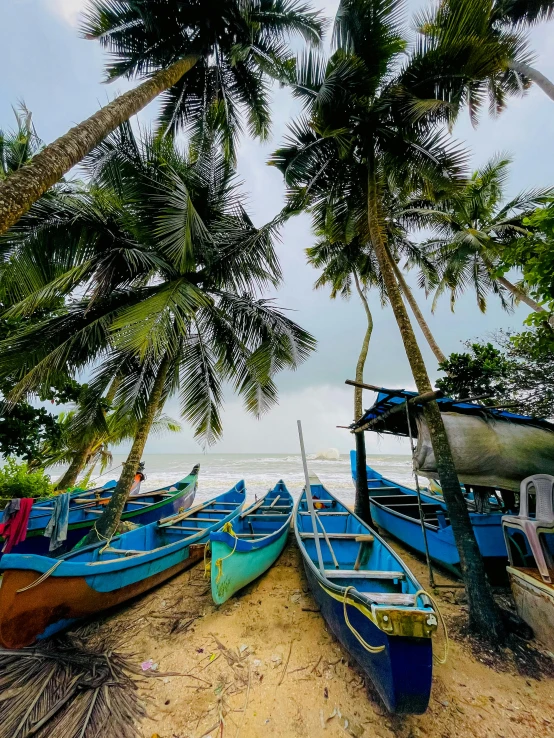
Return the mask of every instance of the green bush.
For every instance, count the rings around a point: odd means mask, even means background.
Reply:
[[[50,495],[53,490],[53,486],[48,475],[41,469],[33,471],[29,473],[27,462],[18,463],[13,457],[7,457],[4,466],[0,468],[0,497],[8,499],[17,498],[32,498],[36,499]]]

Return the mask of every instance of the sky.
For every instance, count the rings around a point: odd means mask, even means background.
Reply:
[[[318,273],[306,263],[304,250],[314,242],[308,216],[300,216],[286,224],[278,249],[285,280],[275,295],[276,304],[290,311],[289,315],[318,339],[318,349],[298,371],[280,374],[277,379],[280,403],[259,421],[244,413],[241,401],[228,392],[223,415],[224,435],[212,453],[289,453],[297,450],[296,419],[302,418],[307,449],[313,451],[334,447],[345,453],[353,446],[349,432],[335,427],[352,422],[352,390],[343,383],[353,375],[365,327],[365,315],[357,298],[330,300],[326,290],[312,290]],[[13,126],[12,106],[23,100],[32,112],[37,132],[46,143],[52,141],[132,85],[126,81],[103,85],[104,54],[97,43],[79,38],[79,15],[87,0],[0,0],[2,19],[0,35],[0,128]],[[493,120],[484,111],[478,128],[473,129],[465,112],[451,134],[471,150],[471,168],[483,165],[495,152],[509,153],[513,158],[507,196],[528,188],[554,184],[553,102],[535,87],[525,97],[512,99],[503,115]],[[273,124],[270,142],[242,139],[238,157],[238,172],[249,195],[248,207],[255,223],[260,226],[276,215],[285,200],[281,173],[266,164],[271,152],[281,144],[289,122],[300,109],[287,90],[273,88]],[[527,311],[519,307],[514,314],[505,314],[491,295],[486,314],[479,312],[473,294],[463,295],[452,314],[445,295],[434,314],[415,282],[415,272],[407,276],[436,339],[445,354],[464,349],[461,341],[485,336],[500,328],[520,328]],[[378,386],[415,388],[392,310],[381,308],[378,298],[370,293],[369,299],[375,323],[364,380]],[[533,29],[529,37],[536,56],[535,66],[552,79],[554,75],[554,22]],[[181,433],[148,440],[147,452],[192,453],[200,449],[186,424]],[[406,441],[367,433],[368,453],[406,453]],[[415,326],[432,381],[439,375],[435,360]],[[157,107],[155,101],[137,116],[142,126],[155,122]],[[314,4],[332,18],[339,0],[315,0]],[[409,15],[425,4],[417,0],[407,0]],[[178,403],[170,400],[166,413],[178,418]],[[366,392],[364,406],[372,405],[373,395]]]

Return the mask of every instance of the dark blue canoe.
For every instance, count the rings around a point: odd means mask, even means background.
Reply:
[[[84,547],[57,559],[29,554],[5,554],[0,561],[2,584],[0,588],[0,645],[6,648],[21,648],[66,628],[83,618],[89,617],[141,594],[201,560],[210,534],[232,520],[243,508],[246,488],[241,480],[232,490],[186,511],[114,537],[108,542]]]
[[[188,476],[166,487],[132,496],[125,505],[121,519],[139,525],[155,522],[160,518],[190,507],[196,494],[199,470],[199,465],[196,465]],[[91,529],[96,521],[102,514],[112,495],[117,482],[113,481],[101,488],[85,491],[77,491],[71,495],[67,539],[58,554],[70,550],[79,543]],[[31,553],[39,555],[48,555],[50,539],[44,536],[44,532],[52,514],[53,500],[40,500],[33,505],[29,520],[26,540],[12,548],[12,553]]]
[[[417,552],[425,554],[424,542],[416,491],[384,477],[368,465],[367,472],[372,520],[375,524]],[[446,506],[441,494],[422,492],[421,497],[430,556],[433,561],[448,569],[457,576],[460,576],[460,560]],[[470,510],[469,514],[479,548],[487,566],[491,570],[496,568],[503,569],[507,558],[507,554],[501,523],[503,513],[499,510],[487,513],[477,513]],[[352,468],[355,469],[355,451],[351,455]]]
[[[294,516],[294,529],[310,588],[330,629],[359,665],[372,682],[389,711],[395,713],[423,713],[428,706],[432,680],[432,636],[437,627],[437,616],[418,582],[399,556],[372,530],[333,496],[316,477],[311,477],[311,486],[317,517],[327,534],[328,542],[319,527],[318,532],[324,567],[323,571],[319,570],[311,517],[308,511],[305,490],[297,504]]]

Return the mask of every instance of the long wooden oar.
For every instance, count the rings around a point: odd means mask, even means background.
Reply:
[[[301,452],[305,478],[305,486],[308,509],[311,516],[314,539],[320,572],[324,574],[324,566],[321,551],[320,543],[317,526],[315,509],[314,509],[308,470],[305,450],[303,436],[301,421],[297,420]]]

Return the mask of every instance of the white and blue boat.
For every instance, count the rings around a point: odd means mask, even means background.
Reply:
[[[378,526],[415,551],[425,555],[425,546],[416,491],[384,477],[374,469],[367,466],[368,490],[372,520]],[[430,558],[459,577],[460,573],[460,559],[445,503],[441,495],[436,493],[420,492]],[[488,513],[468,512],[479,548],[488,568],[504,570],[507,557],[507,552],[502,529],[502,511],[498,508]],[[355,451],[351,451],[352,472],[354,481],[356,464]]]
[[[201,560],[211,532],[230,522],[241,512],[245,498],[245,486],[242,480],[232,490],[190,509],[114,537],[110,541],[84,547],[56,559],[30,554],[5,554],[0,561],[2,584],[0,588],[0,645],[6,648],[21,648],[69,627],[79,620],[89,617],[141,594]]]
[[[293,498],[281,479],[276,486],[234,519],[228,530],[220,530],[210,533],[211,563],[211,588],[213,600],[217,604],[222,604],[234,594],[263,574],[277,560],[286,544],[289,532],[293,507]]]
[[[165,516],[189,508],[194,501],[200,466],[196,465],[186,477],[162,488],[130,496],[126,503],[121,516],[122,521],[129,521],[139,526],[154,522]],[[85,491],[80,489],[72,493],[70,499],[67,538],[60,553],[70,550],[84,538],[102,514],[112,495],[118,482],[110,481],[102,487]],[[54,510],[52,497],[34,502],[29,519],[26,539],[12,548],[12,553],[31,553],[41,555],[48,555],[50,539],[43,534]]]
[[[437,617],[430,600],[406,565],[384,540],[329,492],[316,477],[310,477],[310,484],[318,527],[317,534],[322,553],[323,571],[319,566],[312,520],[305,491],[299,499],[294,515],[294,530],[311,591],[329,628],[356,661],[375,687],[388,710],[393,713],[423,713],[427,708],[431,691],[433,656],[432,637],[437,628]]]

